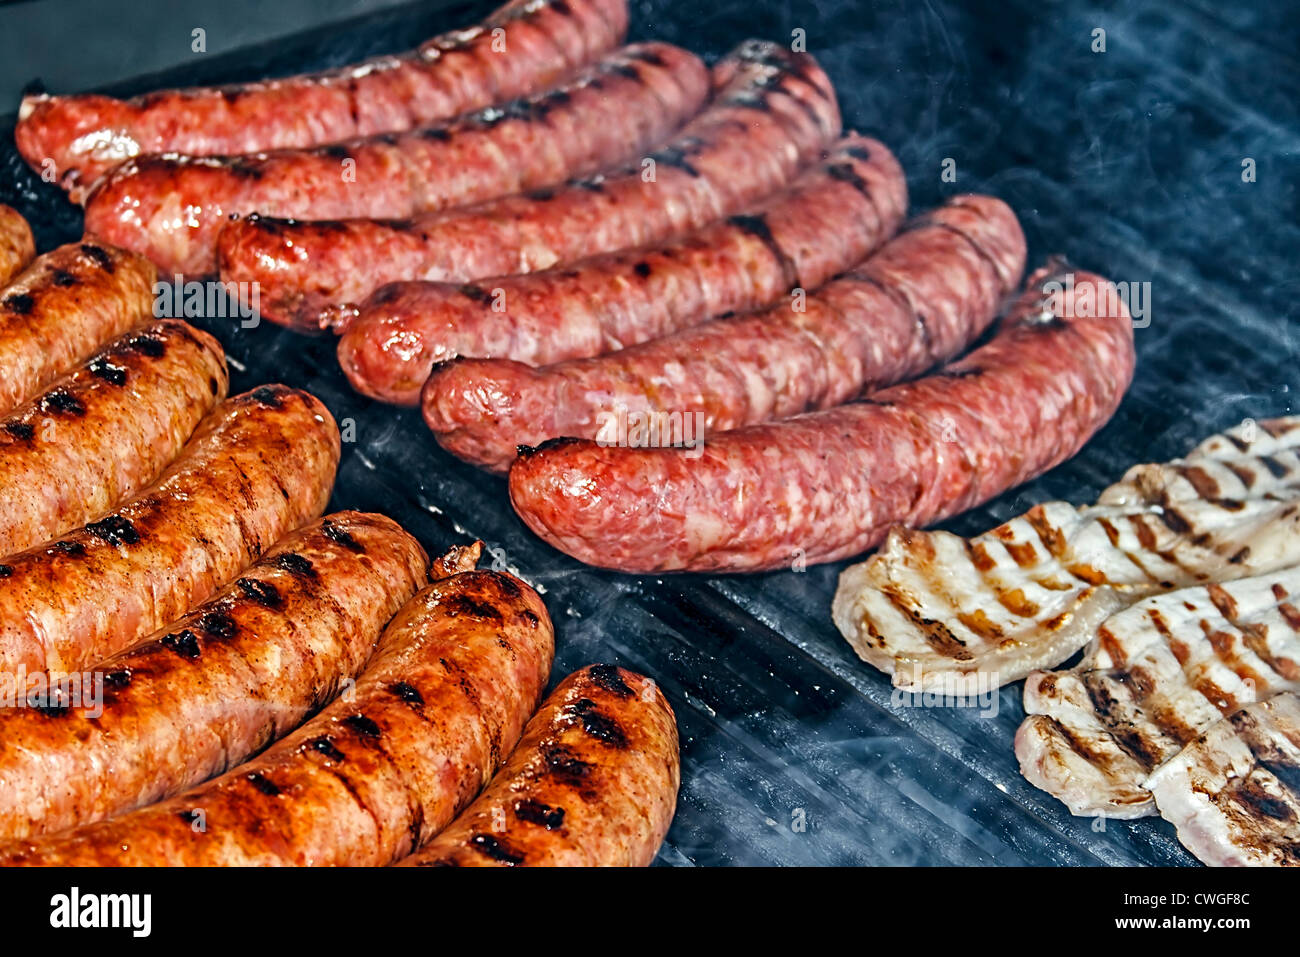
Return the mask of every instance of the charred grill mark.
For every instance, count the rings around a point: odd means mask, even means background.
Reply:
[[[758,239],[769,251],[776,261],[783,275],[783,281],[787,288],[794,288],[801,285],[796,264],[777,241],[763,215],[749,215],[741,214],[730,216],[727,222],[741,231]]]
[[[19,293],[6,297],[0,304],[8,311],[20,315],[30,315],[35,307],[35,299],[28,293]]]
[[[76,285],[79,281],[75,275],[63,269],[55,269],[51,274],[51,278],[54,285],[63,288],[67,288]]]
[[[276,567],[297,576],[316,581],[318,575],[309,560],[296,553],[285,553],[275,557],[271,563]]]
[[[63,388],[57,388],[46,394],[41,400],[40,407],[42,411],[75,417],[80,417],[86,414],[86,409],[84,405],[75,395]]]
[[[1192,531],[1192,526],[1182,514],[1170,507],[1166,506],[1159,513],[1162,521],[1171,531],[1178,535],[1185,535]]]
[[[258,604],[268,608],[279,608],[282,604],[282,597],[276,588],[269,583],[249,578],[241,578],[236,581],[236,585],[244,597]]]
[[[99,521],[87,524],[85,528],[88,533],[114,546],[131,545],[138,544],[141,540],[138,532],[130,520],[120,515],[110,515]]]
[[[112,275],[115,271],[115,264],[111,255],[104,249],[94,244],[86,243],[80,246],[81,251],[101,269]]]
[[[468,844],[472,849],[498,863],[508,866],[514,866],[524,863],[525,857],[523,853],[512,848],[502,840],[490,834],[476,833],[468,840]]]
[[[342,724],[364,739],[371,740],[379,740],[382,736],[382,730],[375,721],[363,714],[358,713],[343,719]]]
[[[652,153],[649,157],[657,164],[662,164],[680,169],[694,178],[699,178],[701,174],[690,162],[690,154],[685,150],[679,147],[667,147]]]
[[[1289,596],[1285,589],[1279,584],[1274,584],[1271,590],[1278,603],[1278,608],[1288,626],[1294,630],[1300,631],[1300,611],[1293,604],[1286,600]]]
[[[584,698],[571,703],[565,710],[566,716],[579,722],[587,735],[605,744],[617,749],[625,749],[628,745],[626,734],[615,719],[601,712],[592,700]]]
[[[213,638],[222,639],[230,639],[236,634],[238,625],[231,616],[223,612],[214,611],[203,614],[196,623],[197,627]]]
[[[1148,771],[1152,769],[1164,759],[1163,750],[1158,745],[1147,741],[1133,724],[1122,718],[1121,705],[1115,699],[1108,688],[1103,685],[1101,676],[1096,673],[1087,673],[1080,678],[1094,709],[1103,722],[1107,731],[1118,747]]]
[[[271,386],[261,386],[250,393],[251,398],[262,405],[272,408],[280,408],[283,403],[287,390]]]
[[[122,386],[126,384],[127,378],[127,368],[116,364],[101,356],[92,360],[87,367],[90,372],[97,377],[116,386]]]
[[[1207,588],[1208,595],[1215,607],[1226,620],[1233,621],[1238,617],[1238,606],[1229,592],[1217,583],[1211,583]]]
[[[588,675],[595,684],[604,690],[623,698],[629,698],[634,696],[634,692],[623,679],[619,668],[606,664],[596,664],[588,667]]]
[[[534,798],[528,797],[516,801],[513,809],[516,817],[520,820],[540,826],[549,831],[560,828],[563,824],[565,817],[565,810],[545,803]]]
[[[423,706],[425,702],[423,697],[415,687],[408,683],[403,681],[399,681],[389,685],[389,691],[405,702],[419,707]]]
[[[322,531],[327,538],[355,553],[364,553],[365,549],[343,527],[326,518],[321,524]]]
[[[86,550],[84,545],[80,542],[72,540],[60,540],[51,544],[50,549],[72,557],[79,557],[84,556]]]
[[[189,660],[198,659],[201,655],[201,650],[197,636],[194,632],[187,629],[180,632],[166,635],[161,640],[162,645],[166,647],[180,657]]]
[[[124,668],[111,671],[104,674],[103,679],[105,687],[115,691],[124,689],[130,685],[134,673],[128,668]]]
[[[282,791],[276,784],[258,772],[252,772],[245,775],[245,779],[258,791],[264,795],[271,797],[276,797],[281,795]]]
[[[164,339],[156,335],[143,333],[128,339],[124,344],[125,348],[142,354],[152,358],[160,358],[164,356],[166,351],[166,343]]]
[[[446,615],[453,618],[464,616],[479,618],[487,621],[502,622],[502,616],[499,610],[487,602],[478,600],[468,595],[458,592],[445,599],[441,604],[441,608]]]
[[[493,302],[493,298],[492,294],[481,286],[471,283],[467,283],[458,287],[458,291],[467,298],[480,305],[490,306]]]
[[[1285,477],[1289,474],[1289,470],[1286,465],[1279,461],[1276,457],[1269,455],[1263,455],[1258,457],[1262,463],[1274,477],[1280,479]]]
[[[594,766],[577,757],[570,749],[562,745],[551,742],[542,746],[541,750],[546,772],[565,785],[577,788],[583,788]]]
[[[35,438],[35,427],[30,423],[19,421],[8,421],[3,424],[3,428],[10,436],[21,441],[28,442]]]
[[[323,735],[305,742],[303,747],[317,752],[323,755],[329,760],[337,763],[345,761],[345,755],[338,749],[327,735]]]

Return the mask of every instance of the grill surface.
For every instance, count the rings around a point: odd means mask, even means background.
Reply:
[[[1212,2],[1043,5],[1032,0],[991,3],[782,3],[766,0],[676,3],[633,0],[633,39],[661,37],[715,57],[749,35],[783,40],[797,28],[837,84],[847,123],[894,146],[909,173],[915,210],[957,191],[990,191],[1008,201],[1023,219],[1034,265],[1053,252],[1118,280],[1152,283],[1150,325],[1138,331],[1138,379],[1115,419],[1073,462],[943,527],[975,534],[1049,497],[1086,502],[1134,462],[1175,457],[1207,434],[1242,420],[1292,412],[1297,346],[1295,250],[1300,247],[1297,189],[1300,12],[1259,6],[1229,11]],[[592,571],[543,546],[512,516],[502,480],[486,477],[438,450],[414,412],[392,410],[353,395],[337,370],[329,340],[302,338],[271,326],[238,330],[230,320],[199,320],[221,338],[234,362],[232,393],[272,379],[311,389],[350,431],[332,507],[382,510],[407,525],[432,551],[476,536],[490,543],[488,560],[539,585],[558,627],[556,678],[592,660],[617,662],[657,678],[673,702],[683,737],[683,787],[676,819],[659,861],[670,864],[1193,864],[1165,823],[1078,820],[1019,776],[1010,743],[1022,716],[1019,683],[1001,691],[995,718],[967,710],[894,706],[887,678],[857,661],[830,622],[829,603],[842,564],[752,577],[631,577]],[[122,85],[115,93],[294,72],[409,47],[433,32],[469,21],[488,4],[418,5]],[[12,116],[0,122],[0,198],[31,217],[42,250],[80,235],[80,214],[23,166],[12,147]],[[956,162],[956,183],[940,181],[945,157]],[[1256,161],[1257,182],[1242,182],[1244,158]],[[1106,30],[1106,53],[1091,52],[1096,28]]]

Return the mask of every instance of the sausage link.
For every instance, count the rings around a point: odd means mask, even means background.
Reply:
[[[0,287],[6,285],[30,263],[35,255],[34,239],[30,226],[22,215],[10,207],[0,204]]]
[[[393,521],[381,515],[340,512],[284,537],[234,582],[160,632],[98,664],[33,707],[6,708],[0,714],[0,778],[8,784],[0,793],[0,839],[22,839],[90,822],[165,798],[228,769],[294,728],[362,670],[387,622],[427,581],[428,559],[418,542]]]
[[[437,36],[406,55],[381,57],[324,72],[246,84],[158,91],[127,100],[92,94],[60,96],[28,95],[21,104],[15,135],[19,152],[37,171],[49,159],[74,202],[83,203],[93,184],[113,167],[138,155],[172,153],[200,156],[245,154],[266,150],[305,148],[375,134],[409,130],[544,89],[618,45],[627,30],[626,0],[512,0],[477,26]]]
[[[994,197],[961,196],[909,224],[904,232],[855,269],[798,302],[779,304],[761,313],[718,320],[624,350],[535,369],[512,360],[458,359],[436,368],[421,393],[424,419],[443,447],[478,466],[506,470],[520,445],[535,446],[552,437],[569,436],[616,442],[618,429],[632,422],[703,414],[703,432],[708,434],[842,404],[864,391],[911,378],[958,353],[983,332],[1023,276],[1025,239],[1012,210]]]
[[[462,355],[507,358],[535,366],[603,353],[659,337],[721,314],[760,307],[801,286],[816,286],[853,265],[896,230],[906,209],[906,179],[891,152],[877,141],[851,135],[785,190],[755,208],[655,247],[627,249],[560,268],[473,285],[414,282],[391,284],[373,295],[338,342],[339,363],[353,386],[368,396],[402,404],[415,404],[434,364]],[[386,346],[399,329],[405,347],[399,353]]]
[[[677,725],[670,704],[652,680],[610,665],[592,665],[565,678],[529,723],[509,762],[474,803],[424,848],[398,863],[417,866],[647,866],[652,862],[673,818],[680,777]]]
[[[328,500],[341,450],[338,429],[325,406],[310,394],[278,385],[261,387],[228,400],[203,421],[176,461],[155,482],[118,509],[52,543],[5,557],[0,565],[0,673],[20,668],[72,671],[114,653],[172,621],[233,578],[285,534],[321,515]]]
[[[1133,375],[1134,354],[1131,318],[1112,283],[1086,272],[1048,298],[1035,286],[1049,279],[1041,271],[991,342],[929,377],[877,392],[858,403],[722,433],[691,449],[602,447],[592,440],[558,439],[517,457],[509,475],[511,503],[529,527],[551,544],[589,564],[627,571],[756,571],[788,567],[792,561],[823,562],[857,554],[879,543],[893,523],[919,527],[976,506],[1071,457],[1113,415]]]
[[[213,337],[182,322],[169,319],[117,338],[79,369],[61,379],[39,397],[0,421],[0,556],[29,548],[103,515],[121,501],[154,480],[175,459],[200,422],[225,397],[228,383],[223,350]]]
[[[841,122],[832,85],[811,56],[751,40],[714,67],[715,98],[669,145],[626,169],[552,189],[403,221],[354,220],[300,224],[254,216],[225,225],[217,243],[223,279],[259,282],[262,315],[296,327],[343,327],[368,295],[392,280],[468,282],[485,277],[532,272],[611,250],[655,243],[729,215],[777,190],[839,134]]]
[[[0,413],[7,412],[34,397],[56,378],[89,358],[103,343],[153,316],[155,267],[145,258],[89,240],[60,247],[36,259],[0,296]]]
[[[441,126],[302,150],[229,157],[151,156],[129,160],[106,177],[86,201],[86,230],[151,258],[163,271],[198,275],[216,272],[216,237],[230,215],[257,212],[273,216],[331,219],[359,217],[407,217],[555,184],[599,170],[660,142],[700,109],[709,92],[709,71],[696,56],[665,43],[650,43],[621,49],[564,85],[534,97],[484,109]]]
[[[0,863],[51,865],[385,865],[407,854],[449,823],[485,785],[516,742],[541,697],[553,656],[553,629],[540,598],[530,587],[503,573],[470,571],[431,585],[409,601],[386,630],[373,659],[352,690],[261,755],[222,776],[163,802],[40,840],[0,846]]]

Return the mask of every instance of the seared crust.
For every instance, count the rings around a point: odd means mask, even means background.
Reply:
[[[417,594],[387,628],[374,657],[354,689],[252,761],[170,800],[32,843],[12,843],[0,849],[0,863],[52,865],[385,865],[407,854],[447,825],[480,791],[515,744],[543,691],[553,655],[553,631],[543,603],[531,588],[507,574],[473,570],[436,583]]]
[[[355,217],[403,218],[556,184],[627,160],[668,136],[699,109],[709,93],[709,71],[695,55],[665,43],[646,43],[618,50],[561,86],[529,98],[486,108],[443,125],[398,134],[390,133],[309,149],[224,157],[150,156],[131,159],[108,174],[86,202],[86,230],[150,257],[165,273],[214,274],[217,236],[231,215],[248,213],[327,220]]]
[[[64,700],[69,706],[5,708],[0,720],[0,839],[26,838],[94,821],[169,796],[236,764],[295,727],[362,670],[387,622],[426,581],[429,560],[418,542],[393,521],[380,515],[343,511],[286,536],[235,581],[159,633],[95,665],[94,673],[102,684],[102,713],[85,701]]]
[[[153,315],[156,269],[147,259],[88,238],[81,242],[65,245],[39,257],[0,294],[0,370],[0,414],[28,401],[60,375],[87,359],[103,344]]]
[[[152,481],[175,459],[203,418],[226,396],[228,379],[223,350],[213,337],[178,320],[165,320],[124,335],[100,350],[91,360],[0,421],[0,557],[29,548],[97,518]]]
[[[260,82],[213,87],[155,91],[126,101],[99,95],[27,95],[21,104],[15,136],[20,153],[37,170],[49,159],[74,202],[82,202],[98,178],[114,166],[137,155],[173,152],[198,156],[241,154],[273,149],[302,148],[385,132],[408,130],[551,86],[567,73],[618,45],[627,30],[626,0],[512,0],[479,24],[432,38],[415,51],[399,56],[383,56],[329,71]]]
[[[671,706],[652,680],[610,665],[592,665],[565,678],[530,722],[511,759],[483,793],[465,812],[421,850],[399,863],[418,866],[646,866],[652,861],[672,821],[680,779],[677,726]]]
[[[51,543],[4,558],[0,566],[0,669],[74,671],[117,651],[175,619],[230,580],[288,532],[321,515],[328,501],[340,452],[339,430],[324,405],[307,393],[274,384],[228,399],[202,423],[178,458],[155,483],[111,513]]]

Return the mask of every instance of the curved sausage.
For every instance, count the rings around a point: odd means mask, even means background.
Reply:
[[[428,559],[418,542],[393,521],[381,515],[340,512],[288,535],[216,595],[151,637],[98,663],[89,671],[26,706],[0,712],[0,839],[25,838],[83,824],[162,799],[237,764],[293,728],[336,695],[344,683],[361,672],[387,622],[427,581]]]
[[[53,542],[0,559],[0,671],[48,669],[57,672],[77,670],[123,648],[178,617],[234,577],[286,533],[321,515],[328,501],[340,453],[339,431],[325,406],[308,393],[278,385],[261,387],[228,400],[202,422],[176,461],[154,483],[109,514]]]
[[[499,278],[479,285],[409,282],[389,285],[372,296],[338,342],[339,363],[353,387],[372,398],[414,405],[433,365],[461,355],[506,358],[536,366],[603,353],[662,336],[721,314],[761,307],[799,287],[819,285],[864,257],[896,230],[906,210],[906,182],[900,166],[883,143],[851,135],[831,150],[824,161],[758,207],[654,247],[635,248],[528,275]],[[396,353],[385,346],[399,330],[406,348]]]
[[[534,369],[517,362],[497,359],[458,359],[436,368],[421,393],[424,419],[443,447],[469,462],[493,470],[506,470],[520,445],[534,446],[560,435],[611,441],[632,417],[703,414],[703,430],[709,434],[844,403],[864,391],[913,377],[957,354],[983,332],[1022,277],[1026,242],[1014,213],[1003,202],[987,196],[960,196],[908,224],[905,231],[856,268],[798,301],[781,303],[759,313],[709,322],[629,349]]]
[[[832,85],[812,58],[773,44],[750,41],[714,66],[715,96],[710,104],[665,147],[627,169],[548,190],[400,222],[368,220],[302,223],[253,217],[226,224],[218,240],[218,258],[224,280],[259,282],[262,315],[297,327],[342,327],[355,315],[356,305],[387,282],[405,280],[468,282],[484,277],[532,272],[611,250],[655,243],[735,212],[778,190],[840,132],[840,119]]]
[[[480,797],[424,848],[398,863],[417,866],[646,866],[651,863],[673,819],[680,778],[677,725],[670,704],[652,680],[610,665],[592,665],[565,678],[529,723],[512,757]]]
[[[36,259],[13,283],[0,292],[0,410],[2,414],[33,398],[56,378],[90,357],[101,344],[153,316],[155,269],[148,259],[90,240],[60,247]]]
[[[379,57],[324,72],[246,84],[159,91],[126,100],[91,94],[61,96],[29,95],[21,103],[15,137],[20,154],[37,170],[49,159],[74,202],[81,203],[98,178],[121,162],[142,154],[176,153],[199,156],[241,154],[274,149],[302,148],[380,133],[412,129],[551,86],[571,70],[591,61],[620,43],[627,27],[626,0],[512,0],[476,26],[439,35],[407,55]]]
[[[25,268],[35,256],[34,238],[30,226],[22,215],[10,207],[0,203],[0,288],[8,283]]]
[[[202,419],[226,396],[228,381],[223,350],[213,337],[180,321],[167,320],[127,334],[106,346],[88,363],[57,382],[36,399],[0,420],[0,556],[29,548],[103,515],[124,499],[155,480],[178,455]]]
[[[276,216],[328,219],[359,217],[407,217],[559,183],[607,167],[663,140],[698,110],[709,93],[709,72],[696,56],[666,43],[648,43],[619,50],[566,84],[536,96],[485,109],[440,126],[301,150],[228,157],[150,156],[129,160],[106,177],[86,201],[86,230],[151,258],[163,271],[200,275],[216,272],[215,248],[218,234],[230,215],[256,212]]]
[[[512,504],[529,527],[551,544],[589,564],[626,571],[753,571],[775,569],[797,562],[825,562],[859,553],[881,542],[891,525],[921,526],[966,510],[1022,483],[1072,456],[1113,415],[1133,375],[1134,352],[1131,320],[1112,283],[1082,271],[1047,298],[1037,285],[1059,279],[1038,273],[991,342],[928,377],[877,392],[854,404],[705,437],[700,448],[605,448],[590,440],[560,439],[519,455],[508,476]]]
[[[33,842],[0,846],[0,863],[50,865],[385,865],[405,855],[449,823],[483,787],[512,748],[541,697],[553,656],[553,630],[541,598],[528,586],[501,572],[469,571],[429,586],[407,604],[385,631],[375,655],[353,690],[256,758],[215,779],[161,803]]]

